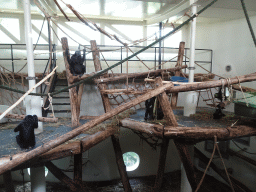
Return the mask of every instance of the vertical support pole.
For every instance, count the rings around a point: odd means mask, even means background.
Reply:
[[[162,57],[162,52],[161,54],[162,48],[162,41],[159,41],[159,67],[157,68],[161,69]],[[163,37],[162,36],[162,22],[160,22],[159,25],[159,38]]]
[[[195,64],[194,66],[195,58],[195,46],[196,28],[196,16],[191,22],[191,35],[190,54],[190,60],[188,70],[189,68],[189,83],[194,82],[194,76]],[[187,95],[185,104],[184,109],[184,116],[190,116],[191,114],[195,114],[196,110],[196,103],[197,97],[196,92],[192,91],[190,92],[188,92]],[[196,5],[192,5],[192,15],[196,14],[197,12],[197,7]]]
[[[154,192],[156,192],[160,191],[164,175],[164,171],[166,162],[167,150],[168,152],[169,139],[164,137],[163,138],[163,142],[161,148],[158,166],[158,169],[155,182],[154,188]],[[163,111],[164,115],[167,119],[168,125],[172,125],[174,126],[178,125],[169,102],[167,94],[164,92],[158,96],[159,102]],[[163,85],[162,80],[159,76],[157,79],[156,77],[156,86],[158,87]]]
[[[24,11],[25,31],[25,35],[27,54],[28,76],[29,88],[32,88],[36,83],[35,77],[34,62],[32,38],[32,34],[31,17],[30,4],[30,0],[24,0]],[[37,96],[27,96],[26,99],[26,114],[29,115],[37,115],[38,117],[42,117],[41,101],[41,97]],[[38,122],[38,127],[39,128],[35,129],[35,134],[41,133],[43,130],[43,124],[42,122]],[[36,89],[32,92],[36,94]]]
[[[177,64],[176,63],[175,67],[181,67],[183,62],[183,58],[185,46],[185,42],[180,42],[178,55]],[[171,106],[172,108],[176,108],[178,99],[178,93],[172,93],[171,102]],[[175,76],[181,76],[181,69],[177,71],[175,71]]]
[[[132,192],[125,166],[123,159],[122,152],[120,144],[119,138],[112,135],[111,138],[115,153],[117,165],[118,165],[119,173],[121,177],[122,182],[124,187],[124,191],[127,192]],[[102,69],[100,61],[99,51],[97,48],[97,46],[96,41],[91,41],[91,49],[93,54],[93,58],[95,69],[96,72],[102,70]],[[109,112],[111,109],[111,107],[108,96],[107,94],[103,94],[101,93],[102,100],[105,112]],[[101,91],[102,90],[106,89],[107,85],[105,84],[99,84],[98,87]]]
[[[76,89],[76,87],[72,87],[74,88],[69,89],[69,93],[71,109],[71,115],[72,127],[78,126],[79,124],[80,109],[80,105],[78,105],[78,97]],[[62,44],[63,55],[65,64],[66,71],[66,75],[68,83],[68,87],[69,86],[71,85],[70,80],[71,79],[73,75],[71,73],[69,68],[69,64],[67,58],[70,57],[69,52],[69,50],[67,38],[61,38]]]
[[[45,168],[44,166],[42,167],[32,168],[30,169],[31,173],[30,177],[31,183],[31,191],[36,192],[46,192],[46,188],[45,173]]]
[[[7,192],[15,192],[15,191],[12,178],[11,171],[8,171],[3,174],[3,175],[5,190]]]
[[[162,183],[164,175],[164,171],[166,163],[166,159],[168,148],[169,143],[169,139],[167,138],[163,138],[163,142],[161,148],[159,160],[158,167],[157,175],[156,176],[154,188],[154,192],[159,192],[161,188]]]
[[[82,153],[78,154],[75,154],[74,157],[74,179],[73,179],[76,184],[81,187],[81,189],[83,188],[82,177]]]
[[[112,135],[111,138],[115,153],[117,165],[118,165],[119,172],[121,177],[125,192],[132,192],[131,185],[130,187],[129,179],[127,174],[125,165],[123,160],[122,151],[120,145],[120,143],[119,138]]]

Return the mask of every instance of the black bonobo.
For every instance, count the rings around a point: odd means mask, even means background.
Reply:
[[[145,115],[144,119],[147,120],[153,120],[155,119],[154,110],[155,103],[156,97],[153,97],[145,101],[146,111],[145,110]],[[161,108],[162,107],[157,107],[156,114],[157,114],[156,117],[157,115],[157,120],[159,120],[163,119],[164,115]],[[158,106],[158,104],[156,105]]]
[[[26,149],[30,147],[34,147],[36,142],[35,140],[34,129],[38,127],[38,117],[35,115],[27,115],[23,121],[19,123],[19,124],[14,130],[14,132],[18,132],[19,130],[19,135],[16,136],[16,140],[18,144],[21,148]]]
[[[67,57],[69,65],[70,65],[70,70],[73,75],[77,75],[81,76],[86,72],[85,65],[84,67],[83,63],[85,59],[85,52],[84,50],[83,57],[81,55],[80,50],[79,50],[75,52],[75,54],[71,56],[71,59],[69,59],[69,56]],[[68,49],[66,52],[67,56],[68,54]]]

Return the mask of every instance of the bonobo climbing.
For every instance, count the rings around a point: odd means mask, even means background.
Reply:
[[[72,55],[70,59],[69,55],[69,51],[67,49],[66,51],[67,59],[70,67],[70,71],[73,75],[77,75],[82,76],[86,71],[86,69],[84,65],[83,64],[84,60],[85,62],[85,49],[83,52],[83,56],[82,58],[80,50],[75,51],[75,54]]]

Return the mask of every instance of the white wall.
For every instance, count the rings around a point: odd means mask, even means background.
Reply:
[[[241,19],[237,20],[212,24],[197,24],[196,48],[206,48],[213,49],[213,73],[223,76],[227,78],[252,73],[254,73],[256,69],[255,64],[255,59],[256,51],[248,26],[245,19]],[[234,169],[233,176],[242,182],[247,186],[253,191],[256,189],[255,176],[256,167],[249,164],[244,161],[239,159],[235,157],[230,157],[230,159],[226,161],[226,167]],[[251,137],[251,147],[247,147],[243,145],[239,144],[242,148],[246,147],[250,153],[256,152],[255,144],[256,142],[255,137]],[[250,18],[255,31],[256,33],[256,16]],[[243,85],[253,88],[256,88],[254,81],[249,83],[244,83]],[[228,65],[232,65],[232,69],[230,72],[226,72],[224,68]],[[236,151],[240,151],[231,141],[230,148]],[[219,160],[214,160],[215,163],[218,164],[221,169],[224,169]],[[243,154],[255,160],[256,160],[255,155],[249,155],[243,152]],[[203,143],[196,145],[203,151]],[[210,158],[210,153],[206,153]]]

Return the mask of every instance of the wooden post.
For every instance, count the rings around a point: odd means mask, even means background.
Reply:
[[[156,192],[160,191],[164,175],[164,171],[166,162],[167,150],[168,152],[169,139],[165,138],[164,137],[164,129],[163,132],[163,142],[161,148],[158,166],[158,169],[155,182],[154,188],[154,192]],[[158,99],[159,101],[165,117],[167,119],[168,123],[168,125],[172,125],[174,126],[178,125],[175,117],[172,110],[166,93],[164,92],[158,96]],[[157,87],[161,86],[163,85],[162,80],[160,77],[157,77],[155,83]]]
[[[66,184],[71,190],[72,191],[79,191],[79,186],[71,179],[65,174],[57,167],[51,162],[50,161],[45,164],[45,165],[52,174],[58,179],[62,182]]]
[[[193,191],[195,191],[197,187],[196,176],[194,171],[192,159],[190,154],[188,150],[188,145],[187,145],[184,143],[177,140],[174,140],[174,142],[177,148],[181,161],[183,164],[187,177]]]
[[[74,179],[73,179],[75,183],[79,186],[80,186],[81,190],[83,188],[82,175],[82,153],[74,155]]]
[[[6,192],[15,192],[15,191],[12,178],[11,171],[8,171],[3,174],[4,184]]]
[[[179,152],[180,157],[185,169],[190,183],[193,189],[196,189],[197,186],[195,178],[195,174],[193,168],[193,164],[189,153],[188,152],[188,147],[185,145],[181,145],[183,144],[176,141],[174,141],[175,144]],[[168,124],[173,126],[177,126],[178,124],[176,119],[174,115],[170,104],[168,100],[167,94],[164,92],[158,96],[160,103],[161,106],[166,119],[168,120]],[[161,78],[157,77],[159,78],[156,78],[156,85],[158,86],[162,86],[163,84]]]
[[[163,138],[163,142],[161,146],[160,156],[159,158],[158,169],[155,181],[154,190],[154,192],[159,192],[161,188],[162,183],[164,175],[164,172],[166,161],[167,152],[169,143],[169,139],[167,138]]]
[[[126,168],[123,159],[122,152],[120,144],[118,137],[111,135],[111,139],[113,144],[114,149],[116,158],[116,160],[121,178],[124,188],[125,192],[130,192],[132,191],[131,188],[126,170]],[[95,40],[89,42],[91,42],[91,49],[93,53],[93,58],[95,69],[96,72],[102,70],[100,59],[99,50],[97,49],[97,45]],[[110,112],[111,110],[111,106],[109,100],[108,95],[101,92],[101,95],[105,111],[106,112]],[[98,84],[98,89],[99,87],[100,91],[104,90],[108,87],[107,86],[104,82],[104,84]]]
[[[79,125],[80,107],[80,105],[78,105],[78,95],[76,89],[78,88],[74,87],[70,89],[69,88],[69,93],[71,109],[71,116],[72,126],[75,127]],[[69,50],[67,38],[63,38],[61,39],[62,43],[62,47],[64,60],[65,64],[67,81],[68,82],[68,86],[72,85],[71,81],[73,81],[73,76],[71,72],[70,71],[69,64],[67,58],[68,57],[70,57],[69,52]]]
[[[183,62],[183,58],[185,46],[185,42],[180,42],[178,55],[177,64],[176,63],[175,67],[181,67]],[[178,97],[178,93],[172,93],[171,102],[171,106],[172,108],[176,108],[177,104]],[[176,71],[175,72],[175,76],[181,76],[182,72],[181,69]]]

